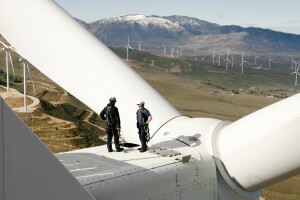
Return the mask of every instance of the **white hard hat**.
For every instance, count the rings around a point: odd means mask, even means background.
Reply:
[[[140,101],[137,105],[144,105],[146,103],[144,101]]]

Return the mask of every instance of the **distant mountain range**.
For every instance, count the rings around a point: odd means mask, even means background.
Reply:
[[[172,47],[185,49],[185,51],[193,52],[195,47],[197,52],[217,52],[219,47],[222,52],[229,51],[232,53],[247,52],[270,53],[296,53],[300,51],[300,35],[286,33],[265,29],[252,27],[246,28],[239,26],[231,25],[223,26],[195,18],[184,16],[169,16],[163,17],[152,15],[153,16],[135,15],[127,15],[107,19],[103,19],[92,23],[88,23],[78,20],[81,24],[104,43],[109,46],[126,46],[128,35],[130,39],[130,45],[137,48],[140,43],[142,50],[162,51],[165,45],[168,52]]]

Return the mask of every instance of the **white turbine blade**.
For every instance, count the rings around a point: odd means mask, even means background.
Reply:
[[[299,173],[300,164],[299,149],[300,111],[300,93],[291,97],[278,102],[253,113],[229,125],[222,130],[219,140],[219,147],[221,159],[230,175],[241,185],[249,191],[255,191],[258,189],[274,183],[285,178],[290,177]]]
[[[35,87],[31,73],[30,68],[29,70],[28,62],[26,66],[29,73],[32,84],[35,96],[36,96],[36,92]]]
[[[15,80],[15,75],[13,63],[12,58],[10,52],[9,53],[9,57],[12,69],[14,78]]]
[[[129,44],[128,47],[130,50],[134,50],[134,48],[132,48]]]
[[[0,163],[0,179],[2,183],[0,183],[0,195],[1,200],[7,199],[50,200],[56,199],[73,200],[95,200],[74,178],[65,168],[47,147],[43,145],[36,135],[31,130],[4,101],[0,96],[0,137],[0,146],[1,150]]]
[[[1,44],[6,48],[8,48],[8,45],[7,45],[1,41],[0,40],[0,44]]]
[[[38,69],[63,88],[85,104],[98,114],[108,102],[110,96],[114,96],[118,99],[117,103],[122,121],[122,135],[127,142],[140,143],[139,138],[133,133],[137,131],[135,126],[136,120],[135,112],[137,109],[136,101],[144,100],[154,119],[156,119],[151,121],[151,134],[153,134],[166,122],[173,118],[181,115],[174,107],[163,98],[160,94],[110,50],[90,33],[85,29],[71,16],[59,7],[54,1],[46,0],[1,0],[0,25],[0,32],[18,51],[25,58]],[[103,83],[99,91],[99,77],[102,77]],[[31,10],[25,14],[24,16],[24,10]],[[66,58],[65,52],[69,53]]]

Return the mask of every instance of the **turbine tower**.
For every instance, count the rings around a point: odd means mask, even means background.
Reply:
[[[213,66],[215,63],[214,64],[215,60],[215,52],[213,50],[213,57],[212,62],[213,60]]]
[[[242,74],[244,70],[244,63],[247,63],[249,61],[244,60],[244,51],[242,54],[242,60],[240,65],[242,66]]]
[[[232,60],[231,61],[232,67],[233,69],[234,59],[234,55],[232,55]]]
[[[171,57],[174,57],[174,51],[175,53],[174,45],[171,49]]]
[[[176,54],[177,52],[177,60],[179,57],[180,51],[177,47]]]
[[[128,39],[126,47],[126,51],[127,55],[126,61],[128,61],[129,53],[129,36],[128,34]]]
[[[164,45],[164,57],[166,52],[166,47]]]
[[[228,69],[228,63],[231,62],[229,58],[229,52],[227,52],[227,56],[225,60],[223,61],[226,61],[226,72]]]
[[[297,86],[297,76],[299,75],[300,77],[299,69],[300,63],[296,64],[295,65],[295,71],[290,74],[295,74],[295,86]]]
[[[139,42],[139,51],[141,51],[141,42]]]
[[[292,70],[294,68],[294,64],[297,65],[297,63],[294,59],[292,55],[292,59],[291,68]]]
[[[22,58],[20,58],[19,61],[22,62],[23,66],[23,74],[24,90],[24,112],[27,112],[27,94],[26,79],[26,66],[28,65],[28,61],[26,59]]]
[[[130,46],[129,41],[129,34],[128,37],[127,45],[125,45],[127,54],[127,58],[126,61],[130,60],[128,59],[129,55],[129,51],[132,50],[130,51],[135,51],[135,49]]]
[[[34,92],[34,93],[36,97],[36,93],[34,84],[30,70],[28,65],[28,61],[25,59],[21,57],[19,60],[21,63],[22,61],[23,67],[23,76],[24,92],[24,112],[27,112],[27,93],[26,78],[26,67],[28,71],[30,76]]]
[[[221,63],[221,56],[222,54],[220,52],[220,46],[219,44],[218,51],[218,64],[220,67]]]
[[[255,55],[255,65],[257,65],[257,59],[259,56],[258,57],[256,52]]]
[[[269,58],[269,68],[271,68],[271,61],[274,60],[270,58],[270,55]]]
[[[9,62],[10,60],[10,64],[12,68],[14,79],[15,77],[14,68],[10,52],[12,48],[12,47],[7,45],[4,43],[0,41],[0,42],[4,47],[3,49],[6,53],[6,74],[7,78],[6,76],[7,80],[7,94],[9,91],[10,86],[9,81]]]

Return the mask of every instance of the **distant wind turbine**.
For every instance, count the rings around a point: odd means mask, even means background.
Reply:
[[[128,36],[128,42],[126,46],[127,58],[126,60],[128,61],[129,53],[129,34]]]
[[[233,69],[234,59],[234,55],[232,55],[232,61],[231,59],[232,67]]]
[[[164,57],[166,52],[166,47],[164,45]]]
[[[171,57],[174,57],[174,51],[175,53],[174,45],[171,49]]]
[[[221,56],[222,54],[220,52],[220,47],[219,45],[218,52],[218,64],[220,67],[221,63]]]
[[[257,65],[257,59],[259,56],[258,57],[256,52],[255,55],[255,65]]]
[[[300,62],[299,64],[295,64],[295,71],[290,74],[295,74],[295,86],[297,86],[297,76],[299,75],[300,76],[299,70]]]
[[[139,42],[139,51],[141,51],[141,42]]]
[[[247,63],[249,61],[244,60],[244,51],[242,54],[242,61],[240,65],[242,66],[242,74],[244,70],[244,63]]]
[[[127,57],[126,61],[128,61],[129,54],[129,50],[135,51],[135,49],[130,46],[129,41],[129,34],[128,37],[127,45],[125,45],[127,54]]]
[[[179,55],[182,56],[182,48],[178,47],[180,46],[178,44],[176,52],[177,54],[177,60],[179,57]]]
[[[24,63],[23,64],[23,75],[24,81],[23,79],[24,85],[24,111],[27,112],[27,95],[26,80],[26,66],[28,63],[28,61],[26,59],[20,58],[20,62]]]
[[[297,64],[297,63],[292,56],[292,60],[291,69],[293,69],[295,63],[296,66]]]
[[[7,80],[7,92],[9,92],[10,85],[9,82],[9,62],[10,60],[10,64],[12,68],[14,79],[15,77],[14,68],[10,52],[12,48],[12,47],[7,45],[4,43],[0,41],[0,42],[4,47],[3,49],[6,53],[6,74],[7,78],[6,76]]]
[[[23,63],[23,76],[24,92],[24,112],[27,112],[27,93],[26,78],[26,67],[28,71],[29,72],[32,83],[33,88],[35,96],[36,94],[35,88],[31,73],[29,69],[28,62],[26,59],[22,58],[20,58],[19,61]]]
[[[214,66],[215,58],[215,52],[213,52],[213,57],[212,62],[213,60],[213,64]]]
[[[179,57],[180,51],[177,47],[176,54],[177,52],[177,60]]]
[[[226,72],[228,69],[228,63],[231,62],[229,58],[229,52],[227,52],[227,56],[225,60],[223,61],[226,61]]]
[[[271,68],[271,61],[274,60],[270,58],[270,55],[269,58],[269,68]]]

